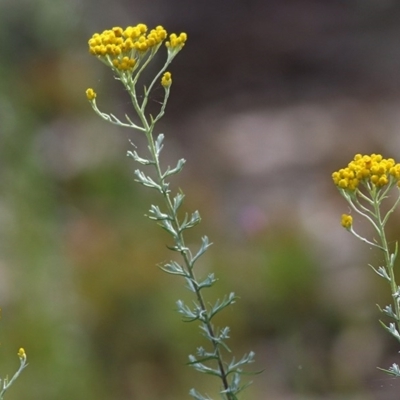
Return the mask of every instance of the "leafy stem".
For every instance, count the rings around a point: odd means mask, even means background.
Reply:
[[[379,198],[379,190],[378,193],[371,193],[373,194],[372,198],[373,202],[374,216],[376,220],[376,224],[373,225],[377,227],[378,233],[380,239],[381,249],[383,250],[385,263],[390,285],[392,295],[393,299],[395,319],[396,321],[398,331],[400,331],[400,317],[399,294],[399,289],[396,282],[394,269],[394,265],[397,255],[397,243],[396,246],[396,251],[392,254],[389,248],[388,243],[386,236],[385,229],[385,225],[389,214],[394,210],[393,206],[383,219],[382,217],[380,208],[383,196]],[[395,204],[395,206],[398,202],[398,198]],[[398,339],[400,342],[400,335]]]
[[[212,316],[210,316],[205,301],[201,292],[202,287],[199,285],[193,269],[194,261],[190,251],[186,246],[181,223],[178,217],[176,208],[174,208],[170,195],[169,186],[165,179],[166,174],[162,172],[159,157],[159,153],[156,148],[155,142],[152,133],[152,127],[145,133],[148,140],[151,157],[154,162],[154,167],[156,171],[158,184],[161,189],[161,192],[168,211],[167,213],[171,218],[172,228],[177,233],[173,235],[175,243],[175,248],[181,255],[184,265],[185,278],[191,282],[190,286],[195,293],[200,309],[199,314],[199,318],[206,328],[207,335],[211,340],[213,347],[213,351],[218,364],[219,373],[227,400],[235,400],[236,396],[229,391],[229,385],[225,368],[220,350],[220,341],[215,333],[211,320]]]

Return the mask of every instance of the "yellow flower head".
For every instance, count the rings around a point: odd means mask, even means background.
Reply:
[[[171,86],[172,82],[172,76],[170,72],[165,72],[161,80],[161,83],[163,87],[167,88]]]
[[[174,33],[170,35],[169,39],[170,40],[166,42],[167,49],[168,48],[172,50],[176,49],[179,50],[183,47],[187,39],[187,34],[183,32],[178,36],[175,34]]]
[[[158,26],[148,32],[148,27],[141,23],[135,26],[129,26],[124,29],[120,27],[114,27],[101,33],[94,33],[88,42],[89,46],[89,52],[97,57],[111,67],[123,71],[133,71],[145,53],[155,50],[156,51],[161,44],[167,37],[167,32],[162,26]],[[182,47],[186,39],[186,35],[182,33],[179,37],[173,34],[169,36],[174,38],[174,45]]]
[[[352,216],[347,214],[343,214],[341,218],[341,224],[345,229],[349,230],[351,228],[353,220]]]
[[[95,99],[97,95],[95,91],[91,88],[88,88],[86,91],[86,96],[89,101],[91,101]]]
[[[18,356],[21,360],[26,359],[26,354],[24,348],[20,348],[17,354],[18,354]]]
[[[393,158],[385,159],[379,154],[365,155],[357,154],[347,167],[333,173],[332,177],[335,184],[338,188],[350,191],[354,191],[359,188],[359,184],[370,185],[380,188],[388,184],[396,183],[399,184],[400,180],[400,164],[396,164]]]

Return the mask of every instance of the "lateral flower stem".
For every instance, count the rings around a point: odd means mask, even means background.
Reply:
[[[136,85],[141,74],[147,66],[152,60],[158,51],[162,44],[162,42],[150,50],[150,54],[142,65],[138,72],[135,76],[132,82],[136,87]]]
[[[363,242],[384,251],[385,250],[384,247],[380,246],[380,245],[365,238],[357,233],[354,229],[355,228],[351,228],[350,231],[353,235]]]
[[[3,399],[5,393],[16,380],[27,366],[27,357],[24,349],[20,348],[18,352],[18,356],[20,361],[20,365],[18,369],[9,381],[6,377],[2,380],[0,380],[1,383],[0,400],[4,400]]]
[[[149,124],[145,115],[144,106],[142,110],[142,107],[145,100],[144,98],[143,102],[141,107],[138,101],[138,97],[136,91],[136,82],[140,74],[142,69],[140,69],[135,77],[135,78],[125,76],[124,73],[117,70],[116,72],[120,80],[127,89],[129,95],[131,100],[131,102],[142,125],[141,127],[131,122],[131,126],[126,124],[123,126],[132,127],[141,131],[146,132],[149,128]]]
[[[152,123],[153,125],[161,119],[165,113],[166,106],[169,96],[170,92],[170,88],[169,87],[165,89],[164,100],[159,113],[154,119],[152,117]]]
[[[370,206],[374,205],[373,204],[373,200],[369,198],[360,191],[357,193],[358,197],[353,195],[354,196],[352,196],[343,189],[341,189],[343,194],[343,196],[349,196],[349,198],[357,204],[360,209],[373,216],[373,211],[368,208],[367,206],[360,202],[359,197],[369,205]]]
[[[356,197],[353,192],[353,196],[358,202],[357,196],[360,197],[362,199],[370,205],[372,205],[373,201],[373,200],[364,194],[361,190],[357,191],[357,195]],[[350,195],[345,189],[342,189],[345,194]],[[364,208],[370,212],[371,212],[367,207],[363,206],[363,208]],[[369,192],[371,190],[367,185],[366,188]]]
[[[126,116],[126,117],[129,122],[129,124],[125,123],[121,121],[116,117],[113,114],[109,114],[101,112],[98,107],[96,103],[95,99],[94,99],[90,101],[92,107],[96,114],[106,121],[111,123],[112,124],[123,127],[132,128],[140,131],[145,132],[145,128],[139,126],[135,124],[130,120],[128,116]]]
[[[167,60],[164,65],[154,78],[147,89],[145,89],[144,93],[144,97],[141,109],[143,113],[147,104],[149,95],[154,86],[159,80],[161,76],[166,70],[170,64],[177,53],[172,57],[168,56]],[[163,104],[166,104],[165,100]]]
[[[371,223],[375,230],[379,233],[379,229],[372,217],[371,217],[362,211],[361,212],[360,208],[365,209],[359,202],[357,198],[353,198],[346,192],[342,190],[341,189],[341,193],[345,198],[348,202],[352,209],[357,213],[365,218]],[[375,216],[371,210],[365,210],[367,213],[367,211],[374,216]],[[359,207],[356,206],[358,205]]]
[[[400,192],[399,190],[399,194],[397,199],[393,206],[390,209],[386,214],[382,222],[383,226],[385,226],[389,218],[389,217],[394,211],[397,207],[400,201]]]

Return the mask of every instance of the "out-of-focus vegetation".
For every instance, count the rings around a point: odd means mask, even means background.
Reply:
[[[378,286],[366,261],[381,258],[341,230],[340,215],[348,210],[331,182],[331,172],[357,152],[380,152],[390,158],[400,151],[398,115],[400,48],[397,44],[400,14],[397,3],[376,1],[329,4],[304,1],[233,1],[186,3],[171,0],[106,2],[1,0],[0,7],[0,304],[4,314],[0,322],[0,377],[12,372],[18,347],[25,347],[30,365],[7,394],[7,399],[75,400],[185,399],[192,383],[213,395],[213,382],[200,376],[185,365],[188,353],[193,353],[202,340],[196,328],[180,322],[174,301],[187,295],[180,283],[159,271],[156,264],[169,258],[166,246],[169,237],[143,217],[154,197],[134,182],[132,161],[125,157],[129,133],[101,122],[86,103],[85,88],[96,85],[100,106],[121,116],[129,110],[128,98],[104,68],[87,54],[87,40],[93,33],[114,25],[161,24],[173,31],[188,31],[189,43],[173,67],[174,85],[163,125],[169,161],[183,156],[189,163],[175,185],[185,188],[188,210],[199,209],[204,221],[193,234],[193,242],[206,232],[214,243],[201,268],[216,271],[220,293],[234,291],[241,296],[234,314],[226,311],[220,324],[231,325],[233,348],[256,351],[257,369],[266,369],[245,395],[255,399],[395,399],[398,384],[375,370],[376,365],[387,365],[398,349],[377,324],[376,301],[385,305],[386,287]],[[400,237],[395,223],[390,227],[393,239]],[[129,137],[140,147],[144,142],[135,135]]]

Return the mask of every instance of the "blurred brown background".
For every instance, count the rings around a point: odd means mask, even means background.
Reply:
[[[191,386],[216,398],[217,381],[185,367],[187,356],[203,343],[196,324],[183,324],[175,310],[175,301],[189,298],[182,282],[159,271],[157,264],[171,257],[165,246],[168,236],[144,217],[151,203],[158,202],[157,195],[133,182],[136,164],[125,156],[131,138],[144,155],[145,146],[138,133],[117,128],[96,117],[83,94],[88,86],[97,90],[99,108],[120,116],[129,111],[129,98],[107,68],[87,53],[87,41],[93,33],[113,27],[145,23],[150,27],[161,24],[170,32],[187,32],[190,40],[171,66],[174,82],[166,116],[157,128],[166,134],[165,165],[183,156],[189,161],[184,171],[173,183],[187,194],[186,210],[199,209],[204,221],[188,238],[195,247],[204,233],[215,243],[199,264],[199,272],[215,271],[220,280],[210,294],[212,299],[234,290],[242,299],[222,314],[218,324],[232,327],[231,343],[237,357],[250,350],[257,352],[255,370],[265,370],[241,398],[265,400],[324,399],[398,400],[399,383],[375,369],[398,361],[399,345],[379,327],[377,304],[386,305],[390,300],[387,287],[366,264],[380,265],[381,256],[340,228],[340,215],[349,209],[332,184],[331,172],[347,164],[356,153],[380,152],[386,157],[400,158],[400,3],[390,0],[309,1],[303,0],[195,1],[171,0],[135,1],[51,0],[0,0],[0,250],[0,304],[3,311],[0,333],[0,377],[9,376],[17,366],[17,349],[24,345],[31,365],[7,394],[7,399],[64,400],[186,400]],[[400,237],[396,214],[388,227],[391,241]],[[368,226],[356,219],[358,231],[372,235]],[[159,89],[152,96],[154,108],[158,106]]]

